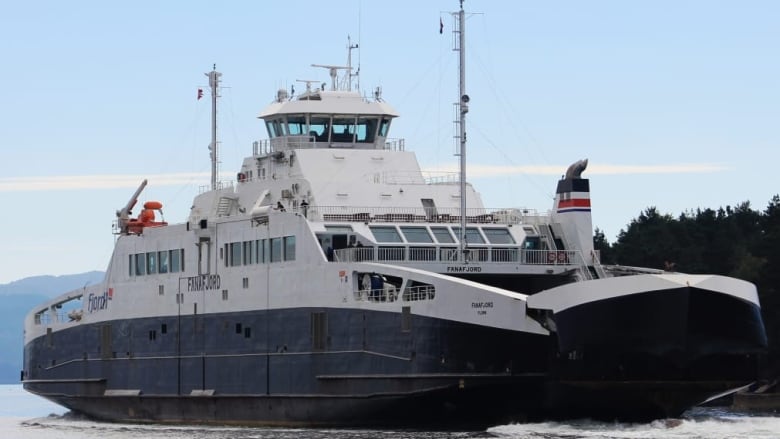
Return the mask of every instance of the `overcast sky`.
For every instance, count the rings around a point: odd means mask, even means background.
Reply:
[[[305,88],[296,79],[328,80],[327,72],[309,64],[345,64],[347,36],[359,43],[360,87],[367,95],[381,85],[383,98],[401,114],[391,128],[391,137],[404,138],[426,169],[454,169],[453,106],[457,93],[457,54],[452,51],[452,17],[457,1],[289,1],[178,2],[32,1],[6,3],[0,16],[0,85],[3,97],[0,113],[3,158],[0,162],[0,283],[38,274],[66,274],[106,268],[113,248],[112,220],[144,177],[150,182],[141,200],[161,200],[168,222],[184,222],[199,187],[208,183],[209,101],[196,99],[197,88],[205,88],[212,63],[223,73],[223,98],[220,109],[221,171],[223,179],[233,178],[253,141],[267,137],[256,116],[273,98],[278,88]],[[588,157],[594,222],[612,242],[629,221],[650,205],[674,216],[689,209],[734,205],[745,200],[761,211],[780,188],[777,166],[780,147],[780,1],[478,1],[466,0],[467,64],[469,175],[487,207],[551,208],[556,181],[574,161]]]

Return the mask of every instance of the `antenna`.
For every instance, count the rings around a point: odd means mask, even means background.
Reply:
[[[314,83],[320,82],[317,80],[306,80],[296,79],[296,82],[305,83],[306,85],[306,93],[310,93],[311,91],[311,85]]]
[[[356,79],[357,85],[356,87],[359,92],[359,77],[360,63],[358,60],[358,67],[355,73],[351,73],[352,67],[352,49],[359,49],[359,44],[352,44],[350,36],[348,34],[348,59],[347,66],[349,70],[347,84],[347,91],[351,91],[351,87],[352,77],[358,78]],[[360,53],[358,50],[358,59]]]

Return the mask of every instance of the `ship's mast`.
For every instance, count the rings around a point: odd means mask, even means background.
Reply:
[[[209,78],[209,85],[211,89],[212,109],[211,131],[212,137],[209,147],[211,159],[211,189],[216,191],[218,183],[218,156],[217,133],[217,107],[218,89],[220,78],[222,74],[216,71],[216,66],[214,65],[212,71],[204,74]]]
[[[465,87],[465,13],[463,7],[463,0],[460,0],[460,10],[455,15],[455,27],[454,32],[458,34],[455,50],[459,51],[459,94],[458,107],[459,119],[458,123],[459,131],[458,136],[459,140],[460,174],[460,237],[459,235],[461,261],[465,263],[467,259],[466,224],[466,135],[465,125],[469,99]]]

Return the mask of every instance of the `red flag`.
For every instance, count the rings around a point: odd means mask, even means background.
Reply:
[[[443,32],[443,28],[444,28],[443,22],[440,16],[440,34],[444,33]]]
[[[197,99],[200,100],[203,96],[203,90],[199,88],[197,91]]]

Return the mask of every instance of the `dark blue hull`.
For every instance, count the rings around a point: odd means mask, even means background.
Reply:
[[[643,420],[680,415],[682,411],[711,397],[751,383],[755,379],[757,360],[766,343],[757,307],[726,296],[693,292],[657,294],[652,292],[590,303],[555,315],[558,334],[544,336],[395,312],[318,308],[148,318],[78,326],[35,339],[25,346],[25,388],[71,409],[100,419],[126,421],[308,426],[424,426],[481,428],[501,423],[531,419],[589,417],[630,420]],[[656,319],[652,313],[663,310],[675,316]]]

